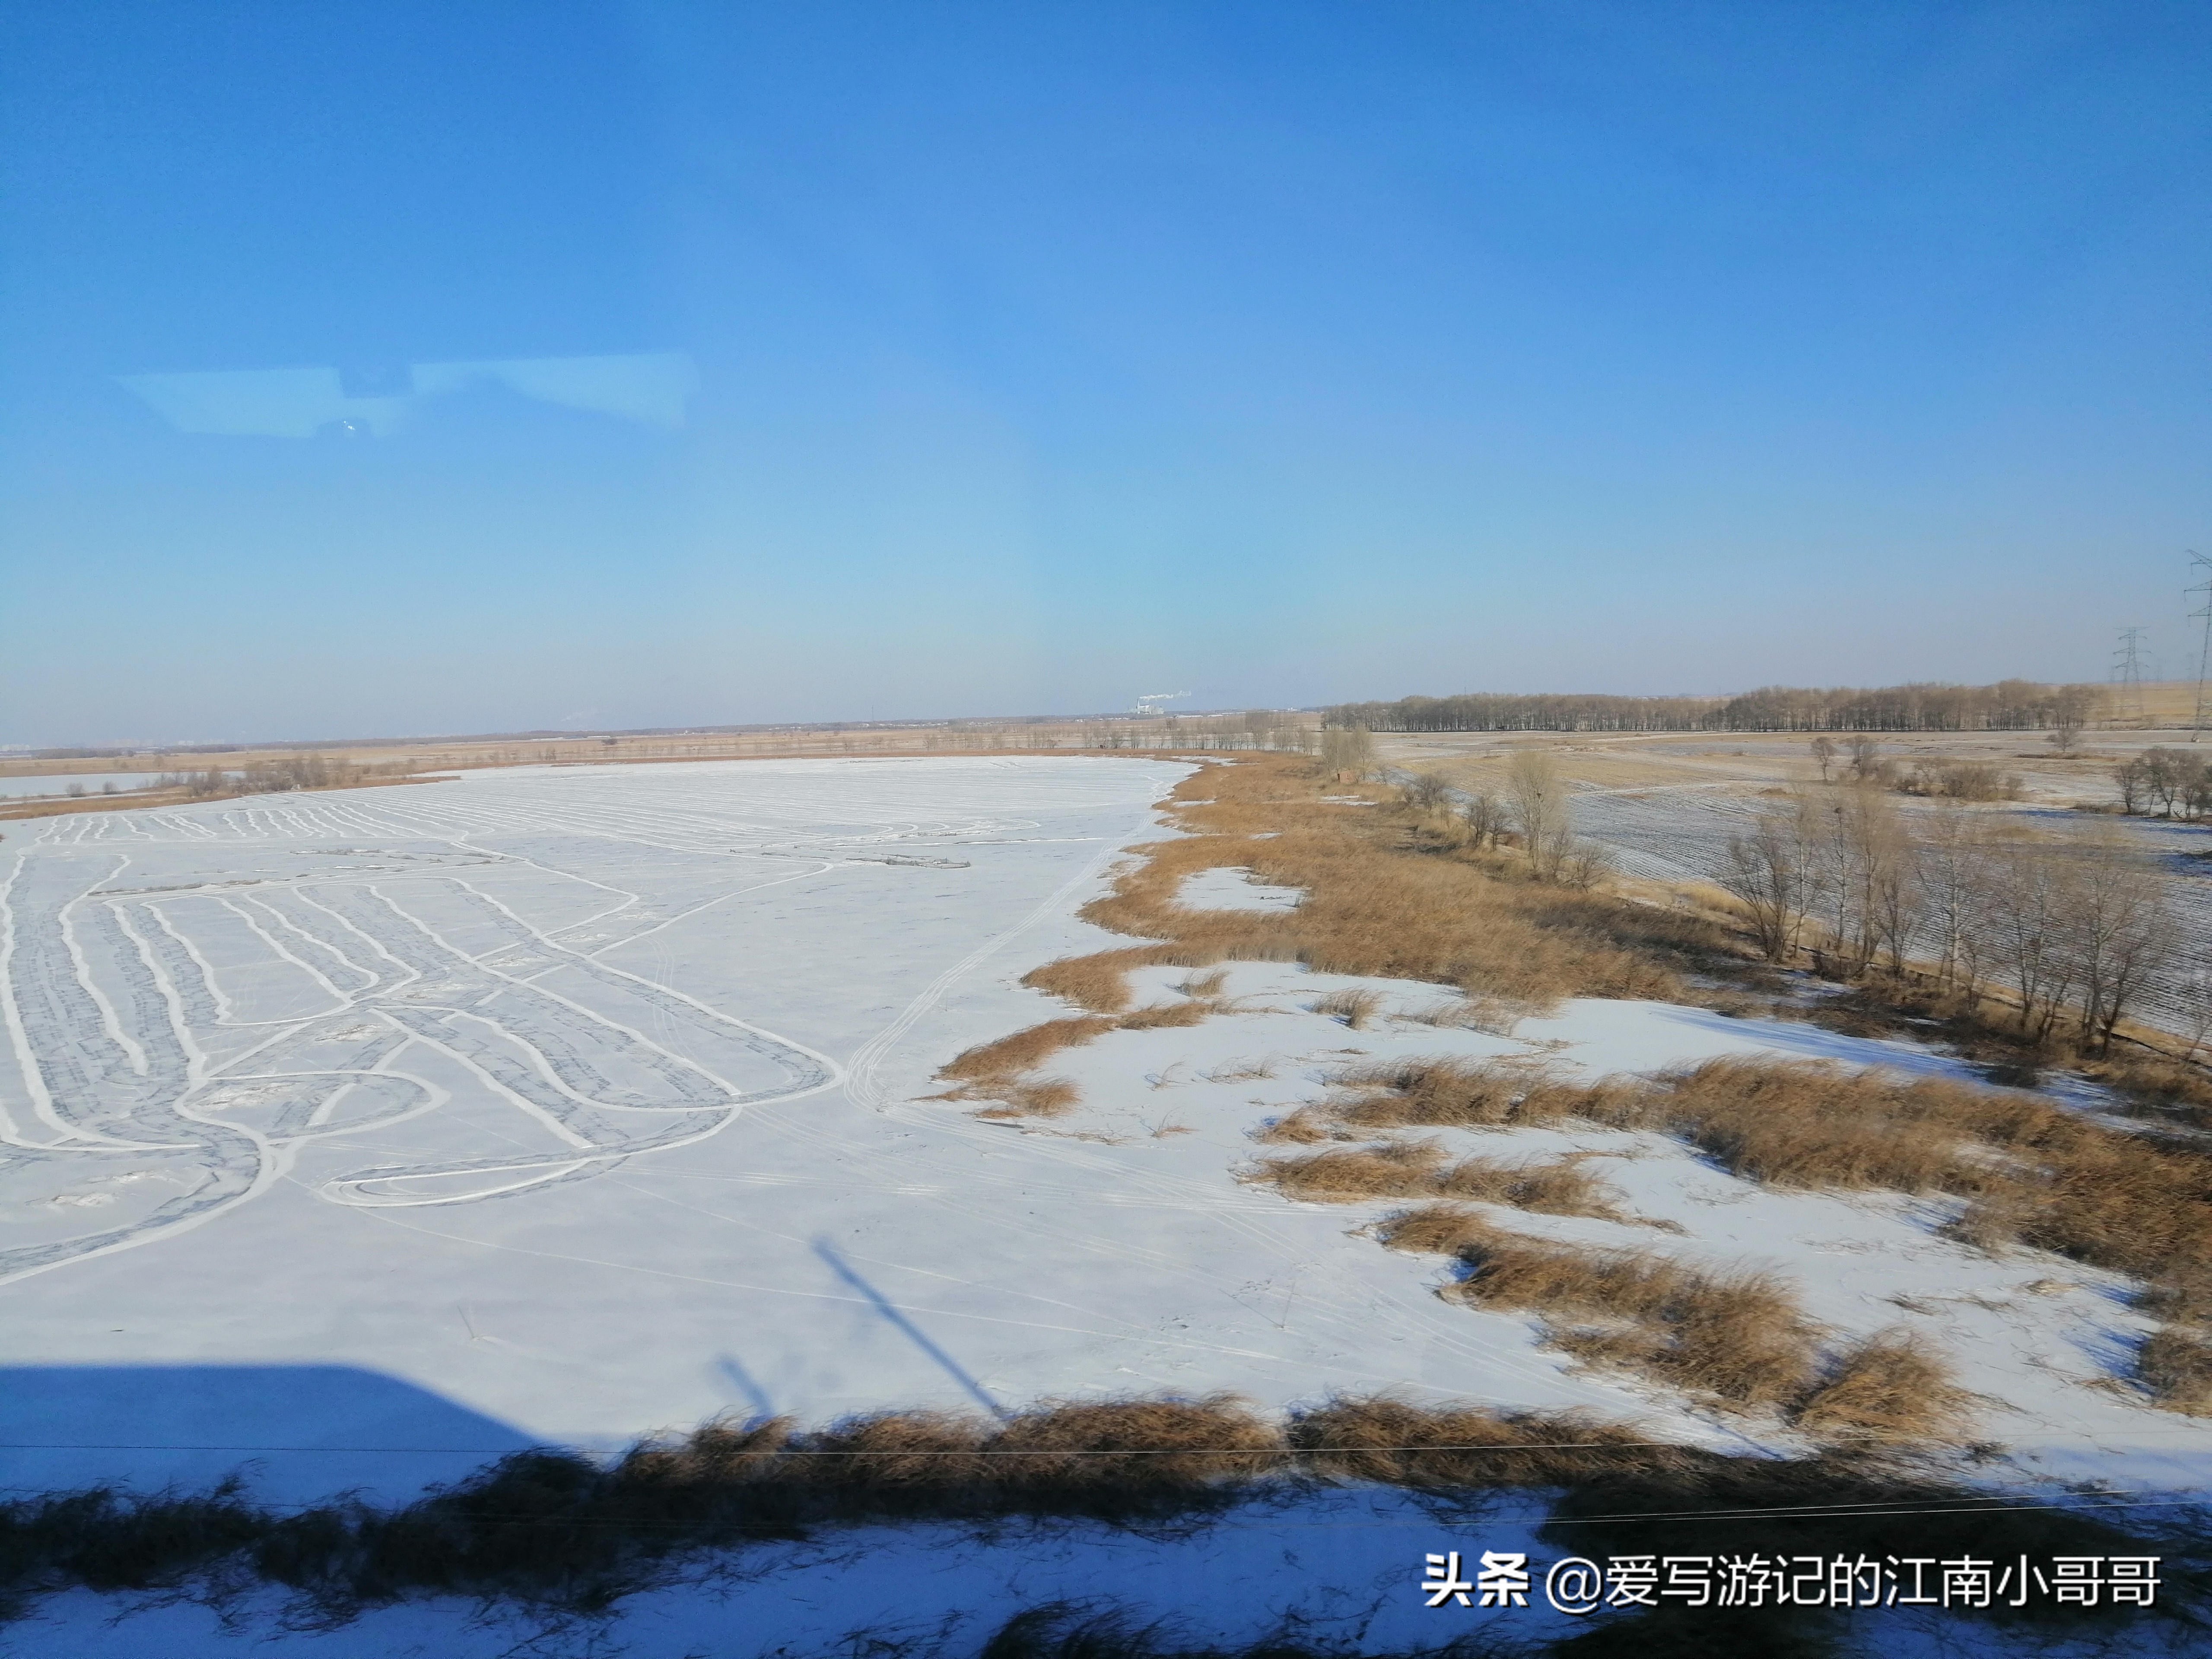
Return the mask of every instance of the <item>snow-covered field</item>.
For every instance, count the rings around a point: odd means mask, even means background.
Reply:
[[[1039,963],[1121,941],[1073,920],[1128,844],[1160,834],[1152,805],[1188,768],[1155,761],[1016,758],[748,763],[472,773],[454,782],[41,821],[0,843],[4,1005],[15,1063],[2,1071],[0,1484],[202,1483],[239,1468],[271,1501],[310,1501],[349,1487],[396,1499],[531,1443],[603,1449],[721,1413],[828,1418],[888,1405],[994,1407],[1056,1396],[1233,1390],[1269,1407],[1348,1389],[1592,1411],[1714,1447],[1791,1444],[1780,1426],[1725,1419],[1539,1346],[1534,1322],[1439,1301],[1440,1263],[1382,1249],[1364,1230],[1391,1206],[1303,1205],[1237,1179],[1258,1129],[1359,1059],[1453,1054],[1607,1072],[1755,1052],[1960,1072],[1926,1050],[1660,1004],[1577,1001],[1501,1036],[1421,1023],[1439,988],[1233,964],[1229,1012],[1194,1026],[1115,1031],[1054,1060],[1084,1098],[1070,1116],[1006,1123],[929,1097],[935,1069],[960,1048],[1065,1011],[1015,981]],[[1901,1198],[1777,1193],[1737,1181],[1654,1135],[1446,1132],[1453,1152],[1583,1152],[1650,1226],[1514,1213],[1525,1231],[1776,1268],[1838,1336],[1904,1324],[1941,1344],[2018,1478],[2212,1487],[2212,1431],[2108,1386],[2142,1322],[2111,1277],[2047,1257],[1993,1260],[1936,1237],[1947,1209]],[[1207,1630],[1257,1635],[1292,1598],[1249,1563],[1298,1551],[1340,1570],[1297,1584],[1349,1618],[1439,1532],[1394,1498],[1366,1519],[1340,1504],[1154,1561],[1126,1539],[1022,1579],[1024,1596],[1127,1581],[1178,1613],[1183,1572],[1211,1583]],[[822,1591],[820,1561],[799,1551],[763,1562],[740,1601],[638,1605],[637,1652],[730,1651],[837,1637],[888,1612]],[[76,1595],[0,1638],[0,1652],[228,1651],[231,1640],[198,1609],[149,1610],[94,1641],[106,1602]],[[459,1611],[400,1610],[288,1653],[463,1652]],[[1224,872],[1184,890],[1190,904],[1285,906],[1297,897]],[[1321,994],[1365,983],[1384,1007],[1358,1030],[1311,1009]],[[1144,969],[1138,1002],[1177,1000],[1180,970]],[[712,1619],[745,1641],[700,1645]],[[989,1605],[1018,1606],[1012,1566]]]

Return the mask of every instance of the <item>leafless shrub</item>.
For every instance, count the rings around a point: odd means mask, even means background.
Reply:
[[[1959,800],[1981,802],[2018,799],[2023,792],[2023,781],[2018,774],[2005,772],[1992,763],[1962,760],[1938,760],[1918,763],[1899,787],[1907,793]]]
[[[1401,788],[1401,796],[1408,808],[1419,816],[1428,817],[1443,811],[1449,803],[1451,793],[1449,787],[1440,775],[1430,772],[1414,773]]]
[[[1580,891],[1594,888],[1604,877],[1614,873],[1619,866],[1618,855],[1609,848],[1595,842],[1577,838],[1569,841],[1557,863],[1556,879],[1563,885]]]
[[[1507,808],[1497,795],[1487,790],[1477,789],[1469,794],[1462,810],[1462,817],[1472,845],[1478,850],[1491,850],[1497,847],[1499,836],[1509,828]]]
[[[1768,962],[1785,963],[1796,954],[1814,897],[1813,875],[1807,853],[1807,811],[1801,800],[1791,812],[1762,812],[1752,834],[1729,840],[1725,863],[1717,878],[1722,886],[1744,906],[1755,942]]]

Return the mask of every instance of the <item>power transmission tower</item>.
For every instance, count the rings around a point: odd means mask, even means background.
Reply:
[[[2124,720],[2131,709],[2138,727],[2148,722],[2142,691],[2142,636],[2146,630],[2140,627],[2126,627],[2119,630],[2119,646],[2113,653],[2115,665],[2112,677],[2118,690],[2117,714]]]
[[[2212,560],[2191,550],[2190,555],[2194,568],[2206,572],[2205,580],[2185,590],[2185,596],[2204,595],[2204,602],[2201,608],[2189,613],[2191,619],[2203,619],[2204,624],[2192,726],[2192,744],[2202,738],[2206,719],[2208,671],[2212,671]]]

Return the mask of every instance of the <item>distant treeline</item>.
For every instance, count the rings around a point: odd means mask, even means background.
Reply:
[[[1341,705],[1326,710],[1326,725],[1382,732],[1550,731],[1554,732],[1951,732],[2043,729],[2080,725],[2095,717],[2102,704],[2102,688],[2090,684],[2054,685],[2008,679],[1988,687],[1925,683],[1875,689],[1768,687],[1729,697],[1641,697],[1584,694],[1473,694]]]

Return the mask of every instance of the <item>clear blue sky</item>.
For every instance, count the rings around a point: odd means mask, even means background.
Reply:
[[[2142,623],[2170,671],[2185,665],[2184,547],[2211,548],[2212,10],[2201,4],[1142,3],[9,3],[0,59],[0,744],[239,738],[1097,709],[1182,689],[1204,707],[1485,690],[1717,690],[1765,683],[2102,677],[2118,626]],[[191,431],[125,380],[191,374],[255,406],[309,382],[374,392],[408,364],[417,394],[380,436]],[[641,420],[497,373],[426,379],[421,365],[683,353],[696,392]]]

